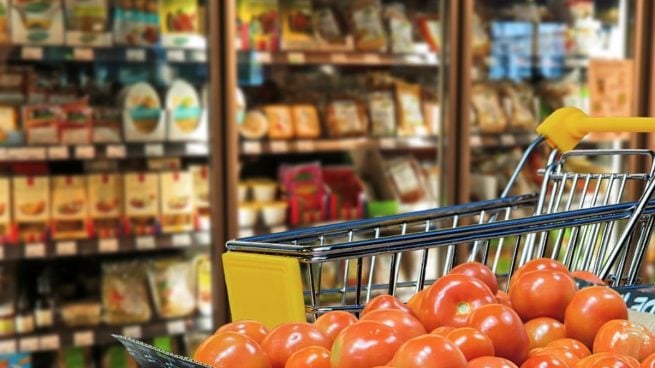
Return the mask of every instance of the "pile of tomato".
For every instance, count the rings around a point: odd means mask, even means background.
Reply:
[[[287,323],[270,330],[257,321],[238,321],[223,326],[199,347],[194,358],[213,367],[284,368],[465,368],[606,368],[655,368],[655,335],[643,326],[628,320],[628,310],[622,296],[606,286],[598,285],[578,289],[574,277],[596,284],[602,284],[602,280],[590,273],[570,271],[558,261],[537,258],[517,270],[509,282],[509,293],[499,290],[496,278],[489,268],[479,263],[465,263],[454,268],[450,273],[415,295],[406,304],[389,295],[381,295],[371,300],[357,318],[351,313],[340,311],[326,312],[313,323]]]

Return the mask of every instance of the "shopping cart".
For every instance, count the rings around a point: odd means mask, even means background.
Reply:
[[[380,218],[369,219],[229,241],[223,259],[226,286],[233,319],[256,319],[270,326],[285,322],[310,320],[330,310],[360,311],[373,296],[386,293],[405,299],[432,283],[458,263],[474,260],[489,265],[501,282],[508,279],[516,268],[533,258],[548,257],[561,261],[571,269],[592,271],[614,285],[632,285],[639,282],[639,271],[654,226],[655,202],[648,202],[655,189],[655,151],[626,149],[573,150],[589,132],[610,132],[615,131],[642,132],[655,131],[655,118],[591,118],[575,108],[563,108],[552,114],[538,128],[539,137],[530,144],[500,198],[491,200]],[[543,170],[539,170],[544,179],[539,193],[509,195],[530,156],[545,140],[553,149]],[[633,157],[649,164],[644,172],[581,170],[577,163],[580,159],[626,161]]]

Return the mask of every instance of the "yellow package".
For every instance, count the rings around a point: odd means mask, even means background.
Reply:
[[[160,20],[162,33],[199,33],[199,17],[198,0],[159,0],[159,6]]]
[[[301,138],[317,138],[321,135],[320,123],[317,110],[315,106],[308,104],[296,104],[291,107],[292,118],[296,137]]]
[[[124,175],[124,209],[128,227],[128,232],[135,235],[147,235],[156,233],[160,211],[159,210],[159,175],[156,173],[128,173]]]
[[[289,106],[283,105],[271,105],[265,107],[265,111],[269,126],[268,134],[270,139],[291,139],[294,135],[294,129],[290,110]]]
[[[428,130],[423,116],[421,100],[421,89],[420,85],[410,84],[399,82],[396,85],[396,95],[398,119],[399,126],[398,131],[400,136],[424,136],[428,134]]]
[[[86,185],[86,176],[59,176],[52,179],[52,205],[51,209],[52,229],[52,235],[53,239],[78,239],[88,237],[87,228],[88,211]]]
[[[89,214],[94,232],[99,238],[112,238],[118,236],[121,223],[122,212],[122,178],[116,174],[92,174],[87,177],[87,188],[89,199]]]
[[[193,179],[190,172],[173,171],[160,174],[161,191],[161,226],[164,233],[184,232],[193,230],[193,215],[194,211],[193,206]]]
[[[24,177],[15,177],[12,179],[13,199],[13,211],[20,241],[25,242],[31,242],[44,241],[45,239],[50,219],[50,181],[48,177],[41,177],[28,176]]]
[[[201,229],[208,230],[210,226],[210,217],[209,178],[209,169],[207,165],[194,165],[189,167],[193,180],[193,190],[194,194],[193,199],[195,211],[199,221],[199,225]]]

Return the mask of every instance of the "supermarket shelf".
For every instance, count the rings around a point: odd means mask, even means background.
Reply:
[[[515,133],[489,134],[473,134],[470,138],[470,144],[472,148],[501,147],[517,147],[526,146],[530,143],[537,137],[536,133],[519,132]]]
[[[261,141],[241,141],[240,154],[242,155],[277,154],[320,152],[338,152],[366,148],[378,148],[384,151],[407,150],[436,150],[438,143],[438,137],[412,138],[373,138],[362,137],[358,138],[329,139],[307,140],[297,140],[285,141],[281,140]]]
[[[181,143],[161,143],[135,144],[97,144],[93,145],[20,147],[0,148],[0,162],[42,161],[49,160],[53,161],[72,160],[122,159],[165,157],[191,157],[195,156],[206,157],[209,152],[209,145],[205,142]]]
[[[122,238],[88,239],[83,240],[61,241],[38,242],[26,244],[0,246],[0,261],[32,260],[95,255],[107,255],[140,252],[147,252],[170,249],[208,248],[211,244],[211,237],[209,232],[193,232],[189,233],[183,233],[154,236],[146,236]]]
[[[191,330],[211,330],[211,322],[207,323],[207,317],[200,317],[151,322],[147,323],[121,326],[102,326],[71,329],[63,328],[41,333],[21,335],[17,335],[0,339],[0,354],[8,354],[18,352],[34,352],[55,351],[63,347],[84,347],[98,345],[113,344],[116,340],[111,336],[115,334],[122,335],[138,339],[145,340],[160,336],[173,336],[182,335]]]
[[[0,57],[6,60],[14,60],[53,63],[68,62],[82,63],[87,62],[108,62],[147,63],[158,62],[207,64],[207,50],[203,48],[194,49],[155,47],[126,47],[122,46],[102,47],[43,46],[9,46],[0,46]]]
[[[255,63],[267,65],[319,65],[323,64],[338,65],[389,66],[439,66],[438,54],[433,52],[396,54],[383,53],[347,52],[331,52],[309,51],[285,52],[271,52],[243,51],[238,54],[239,63]]]

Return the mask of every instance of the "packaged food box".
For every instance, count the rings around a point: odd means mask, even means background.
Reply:
[[[279,7],[278,0],[239,0],[237,6],[237,19],[240,48],[244,50],[277,51],[279,42]]]
[[[387,51],[387,38],[382,19],[382,7],[379,0],[356,0],[351,2],[351,6],[350,10],[352,27],[355,38],[355,46],[357,50],[364,51]]]
[[[24,144],[24,134],[19,125],[18,112],[16,106],[4,105],[0,105],[0,145],[20,145]]]
[[[294,128],[290,108],[286,105],[270,105],[265,107],[265,113],[267,117],[269,127],[268,132],[269,139],[291,139],[294,135]]]
[[[112,36],[109,27],[109,0],[65,0],[66,44],[77,46],[111,46],[112,42]]]
[[[318,138],[321,133],[320,122],[317,110],[315,106],[310,104],[296,104],[291,106],[291,110],[295,134],[299,138]]]
[[[161,192],[161,223],[162,231],[166,233],[184,232],[193,230],[194,226],[194,213],[193,204],[194,200],[193,179],[191,172],[177,171],[171,172],[164,172],[160,174]]]
[[[118,0],[114,9],[114,22],[113,26],[114,40],[116,44],[126,45],[149,46],[155,45],[159,43],[160,37],[159,0],[148,0],[136,1]]]
[[[122,142],[122,114],[121,110],[112,108],[94,108],[93,111],[92,136],[92,141],[95,143],[118,143]]]
[[[331,51],[350,51],[354,49],[354,43],[353,36],[348,33],[347,9],[342,8],[332,0],[314,0],[312,4],[313,6],[313,16],[315,31],[316,42],[320,50]]]
[[[13,242],[15,240],[14,233],[12,229],[12,223],[10,202],[11,194],[11,189],[10,182],[9,178],[0,178],[0,238],[3,243],[9,242]]]
[[[200,27],[203,19],[198,0],[159,0],[159,16],[162,35],[162,45],[166,47],[187,48],[202,48],[206,47],[206,39],[202,33]]]
[[[208,136],[207,117],[201,104],[200,98],[195,88],[190,84],[183,80],[175,80],[171,85],[168,90],[165,103],[168,119],[168,130],[167,135],[169,140],[176,141],[183,141],[194,140],[196,141],[207,140]]]
[[[12,0],[10,9],[11,17],[11,38],[13,43],[25,44],[60,45],[64,43],[64,22],[62,0]]]
[[[87,144],[91,142],[93,109],[84,103],[73,103],[62,107],[63,112],[62,116],[62,120],[59,127],[60,139],[61,144],[75,145],[80,144]]]
[[[314,49],[317,44],[314,35],[314,26],[312,4],[312,0],[288,0],[281,3],[281,34],[281,50],[293,50]]]
[[[57,176],[52,179],[52,192],[51,196],[52,200],[51,212],[52,226],[52,239],[78,239],[87,237],[89,236],[87,223],[88,219],[87,185],[85,176]]]
[[[156,173],[127,173],[123,175],[124,183],[124,207],[127,231],[135,235],[139,235],[156,234],[158,223],[160,213],[159,208],[159,175]]]
[[[150,84],[144,82],[140,82],[127,87],[121,93],[121,103],[123,110],[123,121],[124,137],[126,141],[131,142],[164,141],[166,131],[165,124],[165,116],[159,96],[157,92]]]
[[[209,169],[207,165],[195,165],[188,167],[193,179],[194,205],[199,224],[199,228],[204,229],[209,229],[210,223],[210,205],[209,190],[210,186],[209,181]]]
[[[6,44],[10,42],[9,11],[9,0],[0,0],[0,44]]]
[[[368,124],[365,108],[361,103],[351,99],[338,99],[329,103],[326,110],[326,119],[330,134],[334,137],[351,136],[362,135],[366,133]]]
[[[29,105],[22,108],[23,121],[26,137],[27,144],[41,145],[46,144],[59,144],[59,125],[62,120],[62,111],[59,106],[51,105]]]
[[[19,368],[32,368],[32,361],[31,354],[27,353],[13,353],[11,354],[6,354],[0,355],[0,366],[4,367]]]
[[[122,179],[120,175],[104,173],[105,174],[92,174],[87,176],[87,190],[89,197],[89,216],[91,220],[93,229],[96,235],[101,238],[111,238],[119,236],[120,234],[123,203],[122,198]]]
[[[23,242],[30,242],[43,241],[46,239],[50,217],[50,177],[24,176],[12,177],[13,208],[14,218],[16,224],[19,240]]]
[[[150,306],[146,276],[145,265],[139,262],[133,261],[124,261],[126,262],[106,263],[102,265],[102,290],[103,322],[111,325],[137,323],[141,323],[150,320],[152,313]]]

